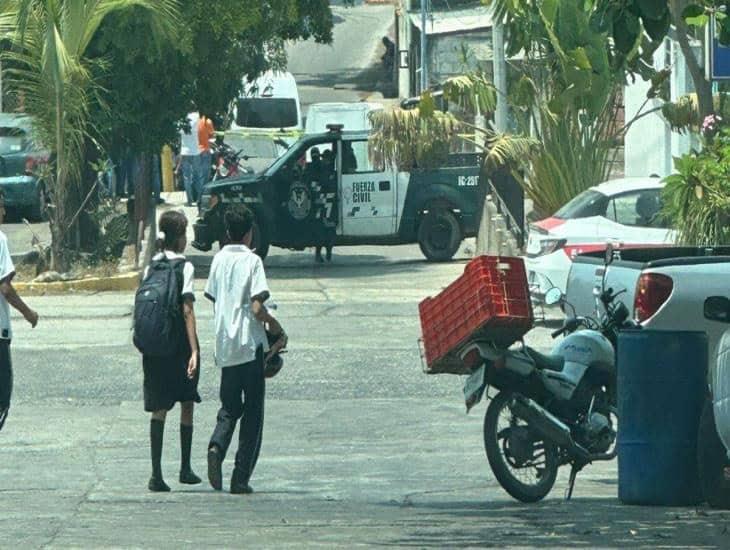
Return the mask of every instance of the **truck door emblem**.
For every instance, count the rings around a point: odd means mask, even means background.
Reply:
[[[305,219],[309,216],[312,205],[311,196],[309,190],[302,183],[296,182],[291,185],[289,192],[289,199],[287,204],[289,213],[295,220],[300,221]]]

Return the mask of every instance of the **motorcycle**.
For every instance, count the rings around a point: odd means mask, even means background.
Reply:
[[[527,503],[540,501],[553,489],[559,467],[570,464],[571,470],[567,498],[571,498],[577,475],[590,462],[611,460],[616,457],[617,421],[615,351],[619,330],[639,327],[630,319],[629,311],[623,303],[615,300],[623,291],[614,293],[612,289],[605,289],[605,268],[603,284],[596,297],[605,310],[600,320],[572,315],[552,335],[553,339],[565,336],[554,348],[551,355],[543,355],[523,343],[516,348],[500,347],[486,337],[479,337],[465,345],[458,355],[471,372],[464,387],[467,411],[482,399],[490,386],[499,392],[491,398],[484,421],[484,443],[489,464],[498,482],[514,498]],[[552,288],[545,294],[546,305],[560,305],[565,309],[570,307],[560,289]],[[610,245],[606,257],[606,268],[613,259],[614,249]]]
[[[242,173],[253,173],[253,169],[242,164],[242,161],[248,161],[251,157],[243,154],[243,150],[236,150],[224,142],[212,142],[212,172],[210,180],[213,181],[236,176]]]

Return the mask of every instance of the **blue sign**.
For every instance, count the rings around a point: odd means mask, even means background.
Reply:
[[[713,17],[709,25],[711,50],[709,53],[709,80],[726,80],[730,79],[730,46],[721,45],[717,39],[716,24]]]

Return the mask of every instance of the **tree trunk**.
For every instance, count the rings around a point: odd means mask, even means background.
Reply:
[[[60,272],[66,271],[68,267],[67,256],[65,248],[67,208],[67,183],[68,176],[63,135],[63,104],[61,94],[57,89],[56,96],[56,154],[55,179],[53,187],[54,203],[51,219],[51,269]]]
[[[687,64],[697,94],[700,119],[700,124],[706,116],[714,113],[714,104],[712,90],[712,83],[706,79],[704,69],[698,61],[690,45],[690,39],[689,28],[682,17],[682,13],[689,4],[689,0],[670,0],[670,6],[673,23],[677,31],[677,40]]]

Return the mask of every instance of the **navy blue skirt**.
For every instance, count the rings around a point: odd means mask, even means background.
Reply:
[[[188,352],[165,357],[155,357],[143,356],[144,382],[143,386],[144,398],[144,410],[148,412],[172,409],[175,403],[192,401],[198,403],[202,402],[198,391],[198,383],[200,375],[200,356],[198,360],[198,369],[194,378],[190,380],[187,375],[187,367],[190,356]]]

